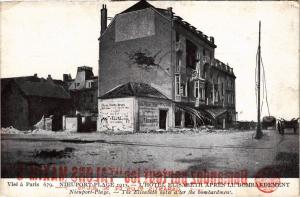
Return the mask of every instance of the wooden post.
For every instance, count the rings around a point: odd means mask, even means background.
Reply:
[[[261,23],[259,20],[259,37],[258,54],[258,85],[257,83],[258,91],[258,96],[257,101],[258,99],[257,118],[257,125],[256,134],[255,138],[258,139],[260,139],[261,138],[263,134],[261,129],[260,112],[261,108],[260,110],[260,66],[261,50],[260,44],[261,36]]]

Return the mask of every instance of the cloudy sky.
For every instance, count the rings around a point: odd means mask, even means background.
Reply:
[[[262,54],[266,75],[270,113],[278,117],[290,118],[299,116],[299,8],[298,2],[224,2],[218,1],[214,2],[166,1],[151,1],[152,5],[163,8],[173,7],[173,11],[194,26],[209,36],[214,36],[217,46],[216,57],[232,66],[237,77],[236,82],[236,98],[238,115],[240,120],[256,120],[255,83],[255,59],[258,41],[258,21],[262,20]],[[71,73],[72,77],[75,77],[77,67],[84,65],[92,66],[95,74],[98,70],[98,40],[100,29],[100,10],[102,3],[107,3],[108,16],[112,17],[135,3],[130,1],[123,2],[93,1],[76,1],[70,2],[48,1],[46,2],[21,2],[2,3],[1,8],[1,77],[10,77],[32,75],[37,72],[39,77],[46,77],[50,73],[53,78],[62,79],[62,73]],[[267,115],[267,108],[263,107],[263,115]]]

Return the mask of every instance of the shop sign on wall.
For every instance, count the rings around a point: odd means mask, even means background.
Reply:
[[[140,130],[155,130],[159,128],[159,109],[162,108],[169,108],[170,106],[169,104],[156,102],[142,101],[140,103],[139,114],[140,112]]]

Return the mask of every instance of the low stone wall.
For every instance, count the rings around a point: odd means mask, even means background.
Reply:
[[[64,116],[63,119],[63,130],[77,131],[78,129],[78,121],[76,116],[74,117],[68,117]]]

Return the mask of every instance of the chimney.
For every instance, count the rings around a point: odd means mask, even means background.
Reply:
[[[173,14],[172,7],[168,7],[167,10],[171,17],[173,17]]]
[[[35,73],[34,76],[35,77],[37,78],[37,73]]]
[[[104,4],[102,5],[101,14],[101,36],[106,29],[107,27],[107,12],[106,5]]]
[[[63,74],[63,81],[65,82],[69,80],[69,75],[67,74]]]
[[[52,78],[50,74],[48,74],[47,80],[52,80]]]
[[[210,36],[210,43],[211,41],[214,45],[214,37],[212,36]]]

